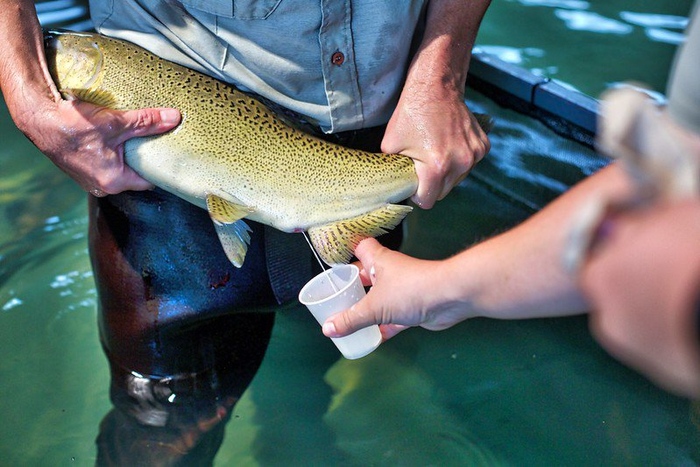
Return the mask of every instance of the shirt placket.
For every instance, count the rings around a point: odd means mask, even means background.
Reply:
[[[354,52],[354,46],[351,27],[352,15],[351,1],[321,0],[322,14],[322,21],[319,37],[322,56],[322,69],[326,96],[328,101],[331,126],[326,131],[330,133],[345,130],[363,128],[363,112]]]

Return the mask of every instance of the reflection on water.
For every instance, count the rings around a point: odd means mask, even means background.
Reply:
[[[687,27],[689,21],[687,17],[671,15],[641,13],[628,11],[622,11],[619,16],[628,23],[644,27],[656,28],[683,29]]]
[[[686,36],[682,33],[670,31],[664,29],[656,28],[647,28],[645,32],[648,38],[655,41],[669,44],[674,45],[678,45],[682,44]]]
[[[224,435],[225,426],[232,416],[233,409],[257,372],[267,348],[274,317],[269,314],[242,314],[217,318],[184,333],[206,335],[213,343],[204,352],[200,352],[197,365],[204,370],[179,373],[164,377],[146,375],[121,367],[116,361],[120,356],[109,355],[111,375],[110,398],[115,407],[102,419],[97,440],[97,465],[210,465],[219,451]],[[182,348],[183,357],[189,359],[190,349]],[[160,345],[173,344],[166,341]]]
[[[597,33],[612,34],[619,34],[621,35],[628,34],[633,30],[632,26],[613,19],[607,18],[596,13],[581,11],[555,10],[554,13],[556,17],[564,21],[568,29],[579,31],[585,31]]]

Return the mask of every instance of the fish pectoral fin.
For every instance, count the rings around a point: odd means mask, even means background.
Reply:
[[[245,217],[253,211],[251,208],[233,203],[215,195],[208,194],[206,198],[207,209],[211,218],[217,223],[226,224],[231,224]]]
[[[215,229],[225,253],[227,257],[234,266],[240,268],[244,261],[248,246],[250,242],[250,235],[251,229],[244,221],[240,220],[233,223],[225,224],[214,222]]]
[[[74,97],[80,100],[104,107],[112,108],[116,108],[116,100],[113,94],[107,91],[103,90],[73,89],[69,89],[63,92],[64,97]]]
[[[311,228],[308,231],[312,243],[319,256],[329,265],[346,264],[352,257],[359,242],[367,238],[381,235],[397,226],[412,209],[411,206],[388,204],[378,209],[357,217]]]

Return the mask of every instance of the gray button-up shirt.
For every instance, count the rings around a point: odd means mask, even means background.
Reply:
[[[412,43],[422,25],[421,17],[427,0],[184,0],[180,1],[132,0],[91,0],[90,7],[96,31],[133,42],[164,58],[235,84],[241,89],[254,92],[307,117],[328,133],[377,126],[387,122],[397,102],[411,56]]]

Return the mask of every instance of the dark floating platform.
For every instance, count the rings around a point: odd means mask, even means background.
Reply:
[[[512,64],[505,62],[494,56],[483,52],[475,51],[472,57],[467,83],[473,88],[483,93],[501,105],[529,115],[541,121],[561,135],[592,147],[596,130],[596,122],[599,110],[599,104],[597,100],[578,91],[570,89],[547,78],[538,76],[527,70]]]

